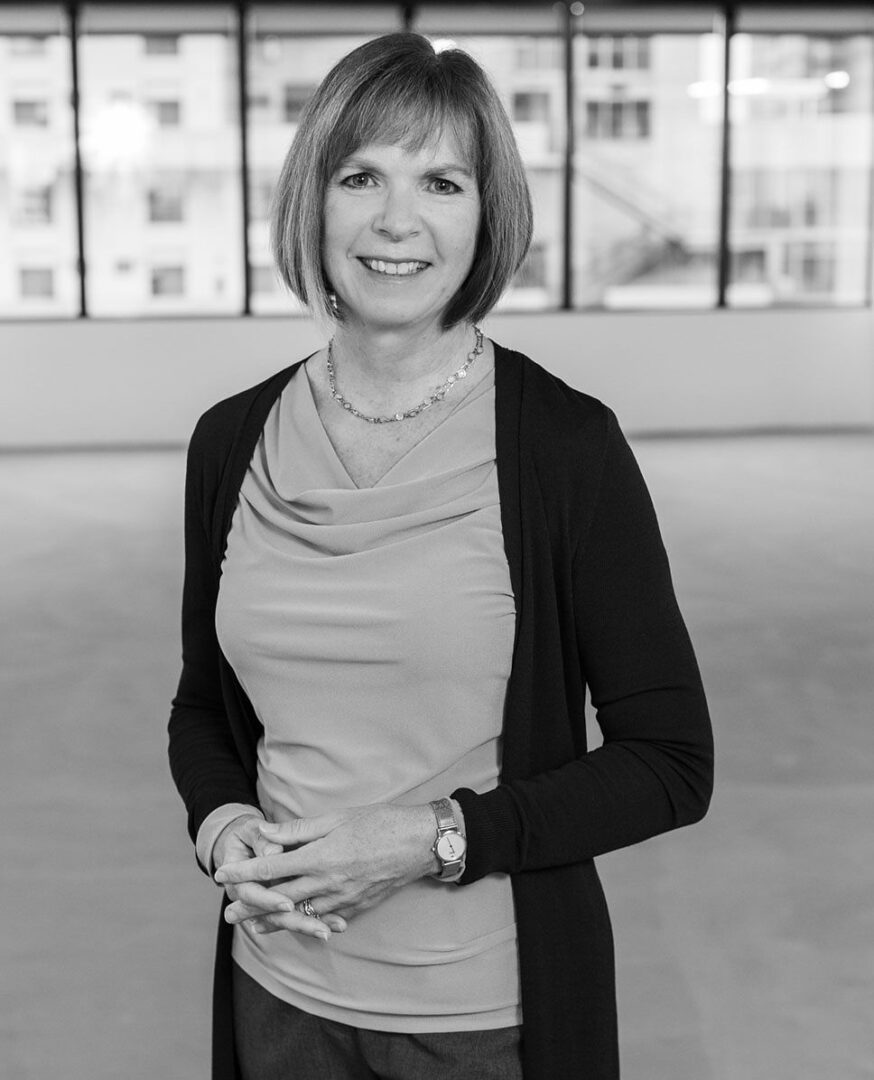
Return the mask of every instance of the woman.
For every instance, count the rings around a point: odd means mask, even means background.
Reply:
[[[531,232],[530,198],[508,120],[482,69],[458,49],[436,53],[420,35],[397,34],[369,42],[339,62],[314,96],[285,161],[273,210],[273,246],[284,281],[333,331],[328,347],[205,413],[191,438],[187,476],[182,675],[170,722],[170,758],[201,864],[226,889],[215,976],[214,1076],[245,1077],[616,1078],[618,1061],[611,931],[593,857],[701,818],[712,791],[712,743],[705,700],[646,488],[611,412],[528,360],[485,339],[476,324],[492,308],[526,254]],[[587,753],[583,715],[588,684],[605,745]]]

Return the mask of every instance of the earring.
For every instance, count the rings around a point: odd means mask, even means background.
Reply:
[[[332,291],[328,293],[328,297],[331,308],[334,314],[339,314],[339,307],[337,297],[335,292]]]

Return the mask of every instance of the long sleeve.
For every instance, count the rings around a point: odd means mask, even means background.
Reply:
[[[651,501],[639,469],[612,413],[608,413],[602,473],[595,506],[572,558],[573,620],[581,674],[589,686],[604,745],[548,772],[523,779],[511,779],[483,796],[464,790],[454,793],[465,811],[470,852],[462,885],[493,871],[515,872],[579,862],[700,819],[707,810],[712,789],[713,747],[709,717],[697,663],[674,594],[668,563]],[[541,718],[530,718],[536,729]]]
[[[258,806],[257,794],[244,769],[232,736],[222,692],[221,657],[214,622],[219,578],[210,546],[206,520],[208,503],[204,481],[206,453],[214,450],[215,437],[205,416],[194,431],[188,453],[185,494],[185,567],[182,610],[182,674],[172,706],[168,729],[171,773],[188,810],[188,828],[193,841],[202,823],[212,811],[229,802]]]

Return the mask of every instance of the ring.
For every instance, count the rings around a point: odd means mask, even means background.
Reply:
[[[299,909],[306,915],[313,918],[320,918],[314,909],[310,898],[307,898],[298,904]]]

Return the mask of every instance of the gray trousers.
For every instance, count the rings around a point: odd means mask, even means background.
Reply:
[[[477,1031],[410,1034],[361,1029],[311,1015],[275,997],[234,964],[234,1023],[236,1044],[243,1080],[522,1080],[520,1027]]]

